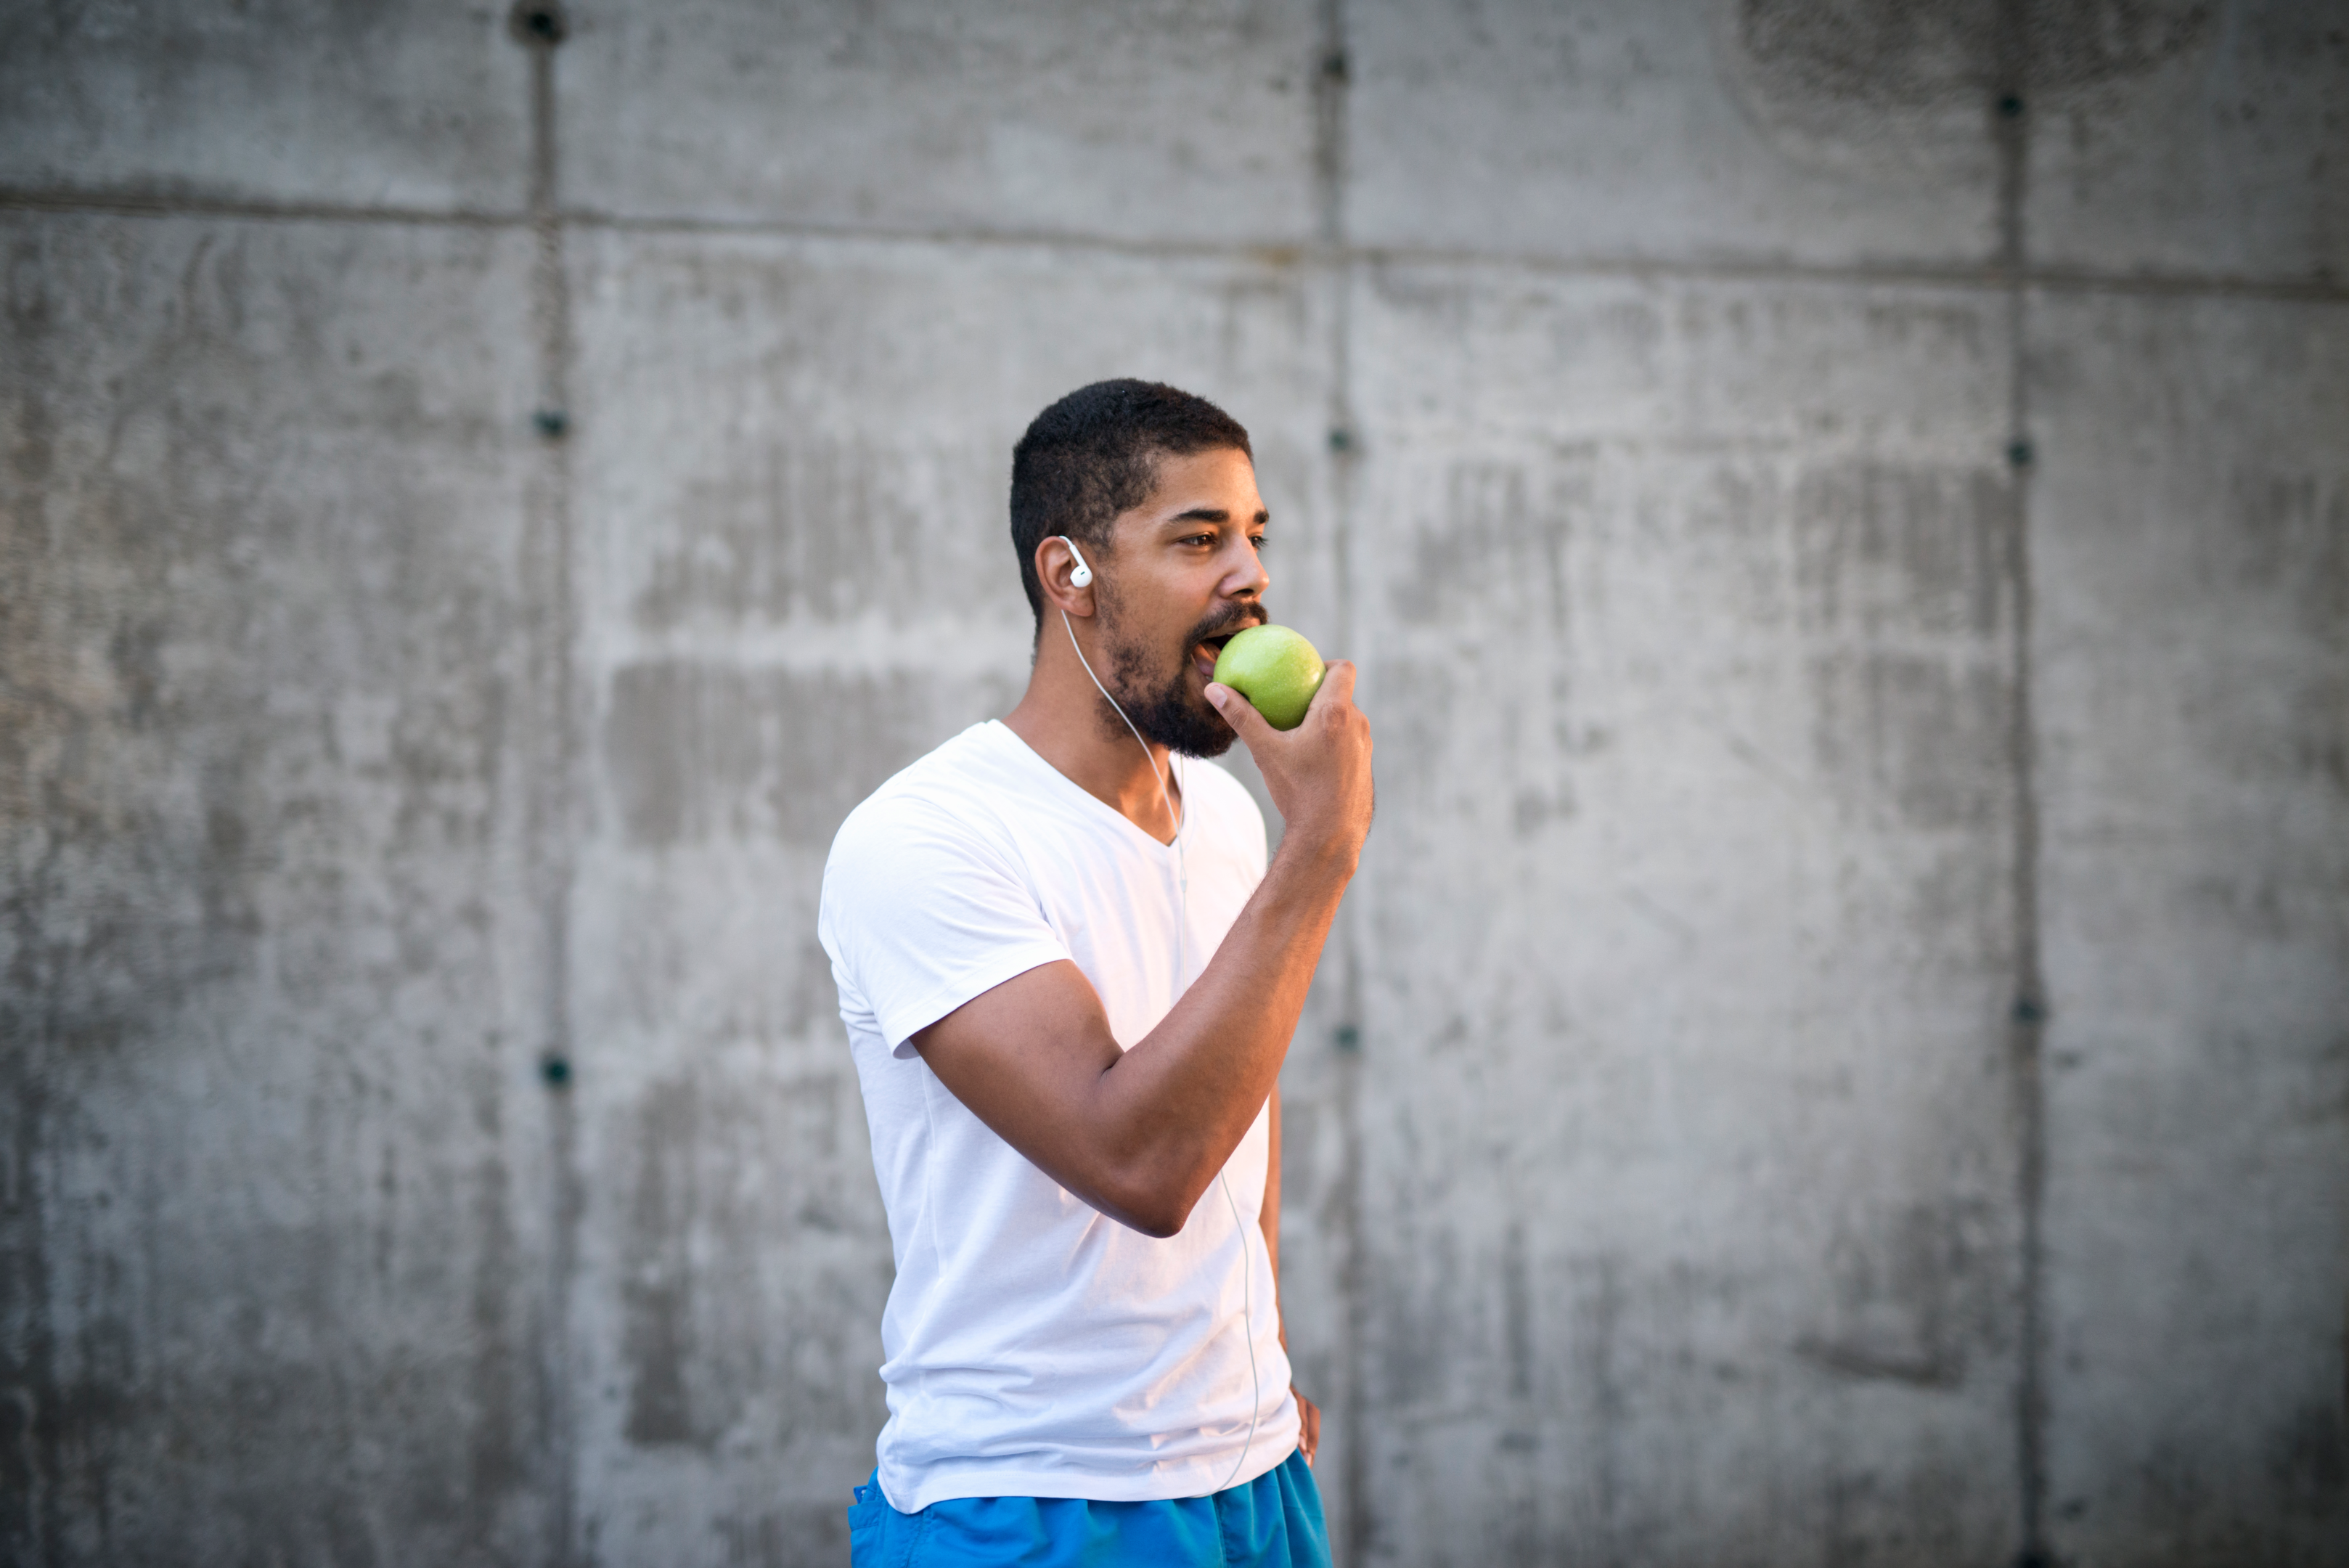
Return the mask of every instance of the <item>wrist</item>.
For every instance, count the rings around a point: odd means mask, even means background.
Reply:
[[[1340,887],[1350,879],[1358,867],[1361,839],[1343,827],[1306,822],[1288,825],[1274,863],[1286,862],[1307,875],[1332,877]]]

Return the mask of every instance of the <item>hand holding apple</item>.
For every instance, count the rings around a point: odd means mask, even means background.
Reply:
[[[1285,628],[1260,628],[1295,639],[1273,662],[1288,671],[1286,689],[1278,677],[1245,695],[1228,680],[1222,658],[1205,694],[1247,747],[1286,825],[1278,860],[1299,857],[1341,879],[1351,877],[1374,805],[1370,726],[1351,700],[1357,672],[1350,661],[1340,660],[1324,667],[1308,642]],[[1309,674],[1294,656],[1298,647],[1311,662]],[[1248,632],[1243,632],[1226,646],[1225,659]],[[1276,714],[1289,719],[1289,728],[1276,728]]]
[[[1240,691],[1275,730],[1290,731],[1300,725],[1327,670],[1310,641],[1289,628],[1268,624],[1247,628],[1227,639],[1215,663],[1213,680]]]

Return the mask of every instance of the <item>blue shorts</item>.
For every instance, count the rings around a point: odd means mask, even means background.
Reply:
[[[884,1497],[875,1478],[859,1487],[848,1513],[853,1568],[955,1568],[1017,1564],[1024,1568],[1122,1568],[1127,1564],[1195,1568],[1329,1568],[1330,1558],[1321,1502],[1311,1470],[1298,1449],[1278,1467],[1253,1480],[1205,1498],[1126,1502],[1021,1497],[944,1500],[916,1514],[899,1513]]]

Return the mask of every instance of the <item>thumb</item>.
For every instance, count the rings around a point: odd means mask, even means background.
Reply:
[[[1212,680],[1206,688],[1205,695],[1239,738],[1254,751],[1261,740],[1274,732],[1270,725],[1244,695],[1232,687]]]

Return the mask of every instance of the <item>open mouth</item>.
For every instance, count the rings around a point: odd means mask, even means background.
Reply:
[[[1224,647],[1237,632],[1245,628],[1236,628],[1230,631],[1217,634],[1202,639],[1195,645],[1192,651],[1194,661],[1205,677],[1211,680],[1216,663]]]

